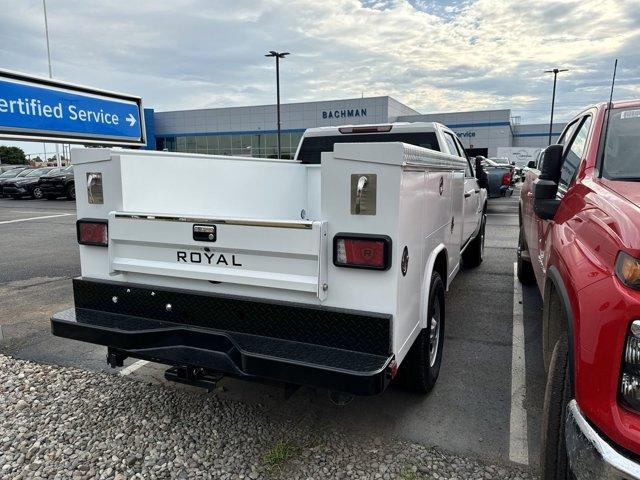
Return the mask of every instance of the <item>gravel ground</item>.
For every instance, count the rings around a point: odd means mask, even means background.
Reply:
[[[355,438],[344,432],[337,432],[306,418],[295,424],[266,416],[259,407],[218,399],[215,394],[207,394],[143,383],[127,377],[31,363],[0,355],[0,479],[115,479],[219,479],[317,479],[321,478],[352,479],[527,479],[534,478],[528,470],[500,465],[490,465],[419,445],[378,439]]]

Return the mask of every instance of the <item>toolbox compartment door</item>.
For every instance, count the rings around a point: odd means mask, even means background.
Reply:
[[[111,212],[109,216],[109,264],[111,273],[135,273],[264,287],[314,293],[323,301],[325,296],[327,244],[326,222],[314,221],[267,220],[198,217],[139,214],[128,212]],[[196,231],[195,226],[214,227],[215,234],[213,239],[205,240]]]

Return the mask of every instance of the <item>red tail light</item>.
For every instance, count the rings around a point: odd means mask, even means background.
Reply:
[[[502,185],[507,186],[510,184],[511,180],[511,172],[507,172],[503,175],[502,180]]]
[[[334,250],[333,255],[334,265],[341,267],[358,268],[380,270],[386,270],[390,268],[391,262],[391,239],[387,236],[359,234],[339,234],[334,237]]]
[[[83,245],[106,246],[108,245],[108,225],[106,220],[81,219],[77,221],[76,225],[77,229],[77,239],[78,243]]]

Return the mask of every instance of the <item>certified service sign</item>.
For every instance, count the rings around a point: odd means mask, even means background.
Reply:
[[[0,138],[20,140],[43,140],[87,144],[141,146],[146,144],[142,103],[139,97],[94,89],[14,72],[0,70]]]

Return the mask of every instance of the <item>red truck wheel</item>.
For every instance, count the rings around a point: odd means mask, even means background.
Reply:
[[[442,359],[442,353],[444,338],[445,317],[444,298],[444,285],[438,272],[433,272],[430,283],[428,317],[428,326],[421,331],[401,365],[398,375],[398,380],[401,386],[413,392],[424,394],[428,393],[433,389],[438,377]]]
[[[571,397],[571,389],[568,362],[568,343],[566,333],[560,337],[555,346],[550,363],[544,401],[542,424],[542,438],[541,461],[542,478],[546,480],[558,480],[573,479],[568,462],[565,440],[565,420],[567,407]]]

